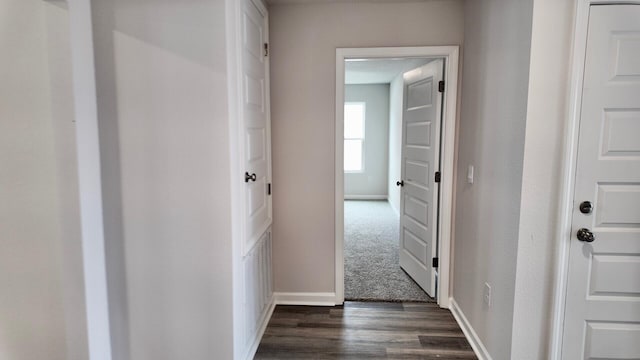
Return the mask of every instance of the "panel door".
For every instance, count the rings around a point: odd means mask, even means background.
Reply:
[[[242,29],[242,42],[243,46],[242,63],[242,92],[244,128],[244,141],[245,171],[244,178],[246,190],[245,211],[246,230],[245,239],[245,251],[249,251],[262,236],[272,222],[270,188],[271,171],[270,150],[270,126],[268,88],[268,60],[265,45],[267,41],[267,11],[259,1],[243,0]]]
[[[436,285],[436,270],[432,265],[432,258],[436,256],[438,196],[437,184],[434,179],[435,172],[439,170],[441,111],[442,97],[438,90],[438,83],[442,78],[443,60],[439,59],[404,74],[404,91],[401,160],[401,169],[402,183],[400,211],[400,265],[431,297],[435,297]]]
[[[576,171],[568,282],[563,341],[563,359],[640,359],[640,5],[599,5],[591,7],[590,12]]]

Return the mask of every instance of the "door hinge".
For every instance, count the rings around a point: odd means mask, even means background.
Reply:
[[[271,183],[268,183],[267,186],[267,195],[271,195],[272,193],[272,188],[271,190],[272,186]]]
[[[444,92],[445,88],[445,83],[442,79],[440,82],[439,80],[438,87],[438,91],[442,93]]]
[[[268,43],[264,43],[264,55],[265,57],[269,55],[269,47]]]
[[[441,174],[439,171],[435,173],[435,179],[434,179],[436,183],[440,183],[441,181]]]
[[[438,257],[436,257],[432,259],[432,267],[434,268],[438,268],[439,266],[439,262]]]

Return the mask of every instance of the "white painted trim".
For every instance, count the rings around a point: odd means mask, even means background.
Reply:
[[[254,357],[266,329],[269,321],[275,309],[276,303],[273,294],[270,300],[270,304],[267,310],[263,316],[260,326],[254,337],[251,341],[251,345],[244,359],[248,360],[252,360]]]
[[[562,175],[559,182],[561,196],[558,200],[557,206],[560,219],[556,231],[556,237],[557,241],[554,277],[551,335],[548,359],[562,359],[562,342],[566,302],[567,280],[568,282],[569,251],[571,232],[573,205],[575,171],[577,156],[579,123],[581,114],[582,92],[586,53],[589,12],[591,5],[640,4],[640,0],[576,0],[575,19],[572,55],[571,77],[568,112],[564,132],[564,144],[562,164]]]
[[[558,240],[556,255],[556,275],[554,281],[554,289],[552,309],[553,314],[549,354],[549,359],[561,359],[566,293],[566,283],[568,275],[568,261],[571,231],[572,208],[571,203],[574,191],[573,179],[575,174],[575,166],[577,147],[577,140],[582,88],[582,78],[586,48],[586,35],[588,20],[589,4],[581,0],[577,0],[572,55],[571,80],[567,121],[564,130],[565,135],[562,165],[562,176],[559,183],[561,196],[557,204],[559,219],[556,235]]]
[[[457,103],[459,63],[459,50],[456,46],[450,48],[450,52],[446,58],[446,64],[444,76],[445,85],[445,103],[443,107],[442,145],[441,160],[442,158],[441,169],[442,177],[440,193],[439,250],[439,266],[438,303],[441,307],[448,308],[449,304],[452,274],[451,266],[453,254],[451,250],[453,240],[452,235],[453,231],[454,203],[455,165],[457,125]]]
[[[399,217],[400,216],[399,211],[400,210],[394,207],[394,206],[388,198],[387,200],[389,204],[389,205],[397,217]]]
[[[492,358],[481,340],[475,331],[457,303],[453,298],[450,298],[450,310],[458,324],[462,330],[475,353],[479,360],[492,360]]]
[[[81,238],[85,302],[87,322],[87,332],[89,360],[111,360],[112,358],[106,265],[105,240],[104,235],[100,146],[98,127],[96,77],[94,59],[93,30],[90,0],[69,0],[70,36],[72,67],[72,77],[74,104],[74,114],[76,122],[76,141],[77,151]]]
[[[345,194],[344,196],[344,200],[387,200],[389,196],[385,195],[349,195]]]
[[[293,305],[316,306],[334,306],[339,304],[335,304],[336,294],[332,292],[316,292],[312,293],[294,292],[274,292],[275,304],[280,305]]]
[[[351,58],[372,58],[405,57],[412,58],[421,57],[444,58],[446,66],[443,78],[446,84],[445,93],[445,103],[443,107],[443,119],[442,136],[443,140],[441,157],[442,161],[441,166],[442,179],[440,197],[441,210],[439,225],[440,232],[438,257],[440,261],[437,302],[442,308],[448,308],[451,288],[452,239],[455,160],[458,79],[459,65],[459,46],[426,46],[422,47],[391,47],[369,48],[336,48],[335,153],[335,304],[342,304],[344,300],[344,209],[343,205],[344,193],[343,151],[344,101],[344,60]]]
[[[226,30],[227,88],[228,104],[229,148],[230,170],[229,176],[231,205],[231,231],[232,253],[232,293],[233,305],[232,310],[233,358],[240,360],[244,350],[244,338],[245,318],[244,305],[243,247],[244,237],[244,188],[238,180],[238,174],[242,174],[244,166],[242,149],[241,98],[241,69],[240,65],[241,53],[241,2],[233,0],[226,0]]]
[[[335,206],[335,250],[335,279],[334,283],[335,297],[335,304],[344,304],[344,194],[344,101],[345,97],[344,90],[345,79],[344,68],[344,63],[345,55],[342,49],[336,49],[336,96],[335,109],[336,113],[335,122],[335,161],[335,196],[334,200]]]

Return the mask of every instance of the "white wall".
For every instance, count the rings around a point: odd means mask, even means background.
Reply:
[[[67,193],[67,184],[58,180],[73,180],[74,173],[66,174],[58,167],[65,162],[72,168],[75,157],[65,158],[66,153],[60,151],[60,143],[73,143],[74,138],[64,137],[73,134],[72,121],[70,105],[68,28],[57,4],[33,0],[5,0],[0,5],[0,94],[0,290],[0,360],[61,359],[78,359],[86,345],[86,337],[74,327],[84,320],[81,304],[73,302],[82,298],[82,289],[73,288],[83,282],[62,277],[77,269],[79,249],[68,221],[61,219],[63,212],[74,205],[72,199],[63,198]]]
[[[401,193],[400,188],[395,183],[401,179],[401,157],[402,135],[402,125],[403,89],[404,87],[402,73],[394,78],[390,84],[389,128],[389,142],[388,193],[388,201],[396,213],[399,214]]]
[[[364,168],[363,172],[347,172],[344,176],[344,188],[345,198],[363,196],[387,197],[387,192],[389,126],[389,84],[365,84],[361,85],[345,85],[345,102],[365,102],[365,123]]]
[[[446,45],[461,45],[463,37],[463,2],[454,0],[437,0],[428,2],[370,3],[340,3],[275,5],[270,7],[272,123],[273,142],[274,222],[273,228],[274,244],[273,254],[275,290],[282,292],[334,292],[335,266],[334,238],[335,120],[335,48],[340,47]]]
[[[551,336],[552,304],[556,251],[561,240],[557,238],[556,227],[561,216],[558,209],[562,179],[561,163],[564,141],[564,127],[567,122],[568,95],[575,0],[534,0],[526,130],[518,242],[511,359],[547,359]]]
[[[158,0],[93,1],[94,35],[102,165],[110,304],[115,359],[231,359],[233,348],[232,264],[228,101],[225,52],[225,4],[223,0],[169,2]]]
[[[495,359],[510,359],[514,298],[516,261],[526,115],[532,9],[533,1],[487,0],[466,1],[465,10],[465,39],[460,122],[459,127],[455,227],[453,297],[491,355]],[[483,288],[486,282],[491,286],[492,298],[490,308],[483,304]],[[475,181],[473,185],[467,184],[467,169],[469,165],[475,165]]]

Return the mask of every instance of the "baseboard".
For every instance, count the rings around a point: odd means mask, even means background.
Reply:
[[[454,298],[450,298],[450,310],[466,337],[474,351],[479,360],[492,360],[492,358],[484,345],[477,334],[458,305]]]
[[[252,339],[250,347],[245,358],[247,360],[252,360],[254,357],[265,331],[269,321],[270,320],[275,309],[276,304],[275,299],[275,293],[271,299],[270,304],[265,314],[261,320],[261,323],[255,335],[254,339]]]
[[[344,195],[344,199],[347,200],[387,200],[388,196],[386,195]]]
[[[393,211],[396,215],[397,216],[399,217],[400,216],[399,209],[397,209],[392,205],[388,198],[387,200],[389,204],[389,205]]]
[[[276,305],[296,305],[319,306],[336,306],[335,301],[336,297],[335,293],[309,293],[279,292],[274,294]]]

